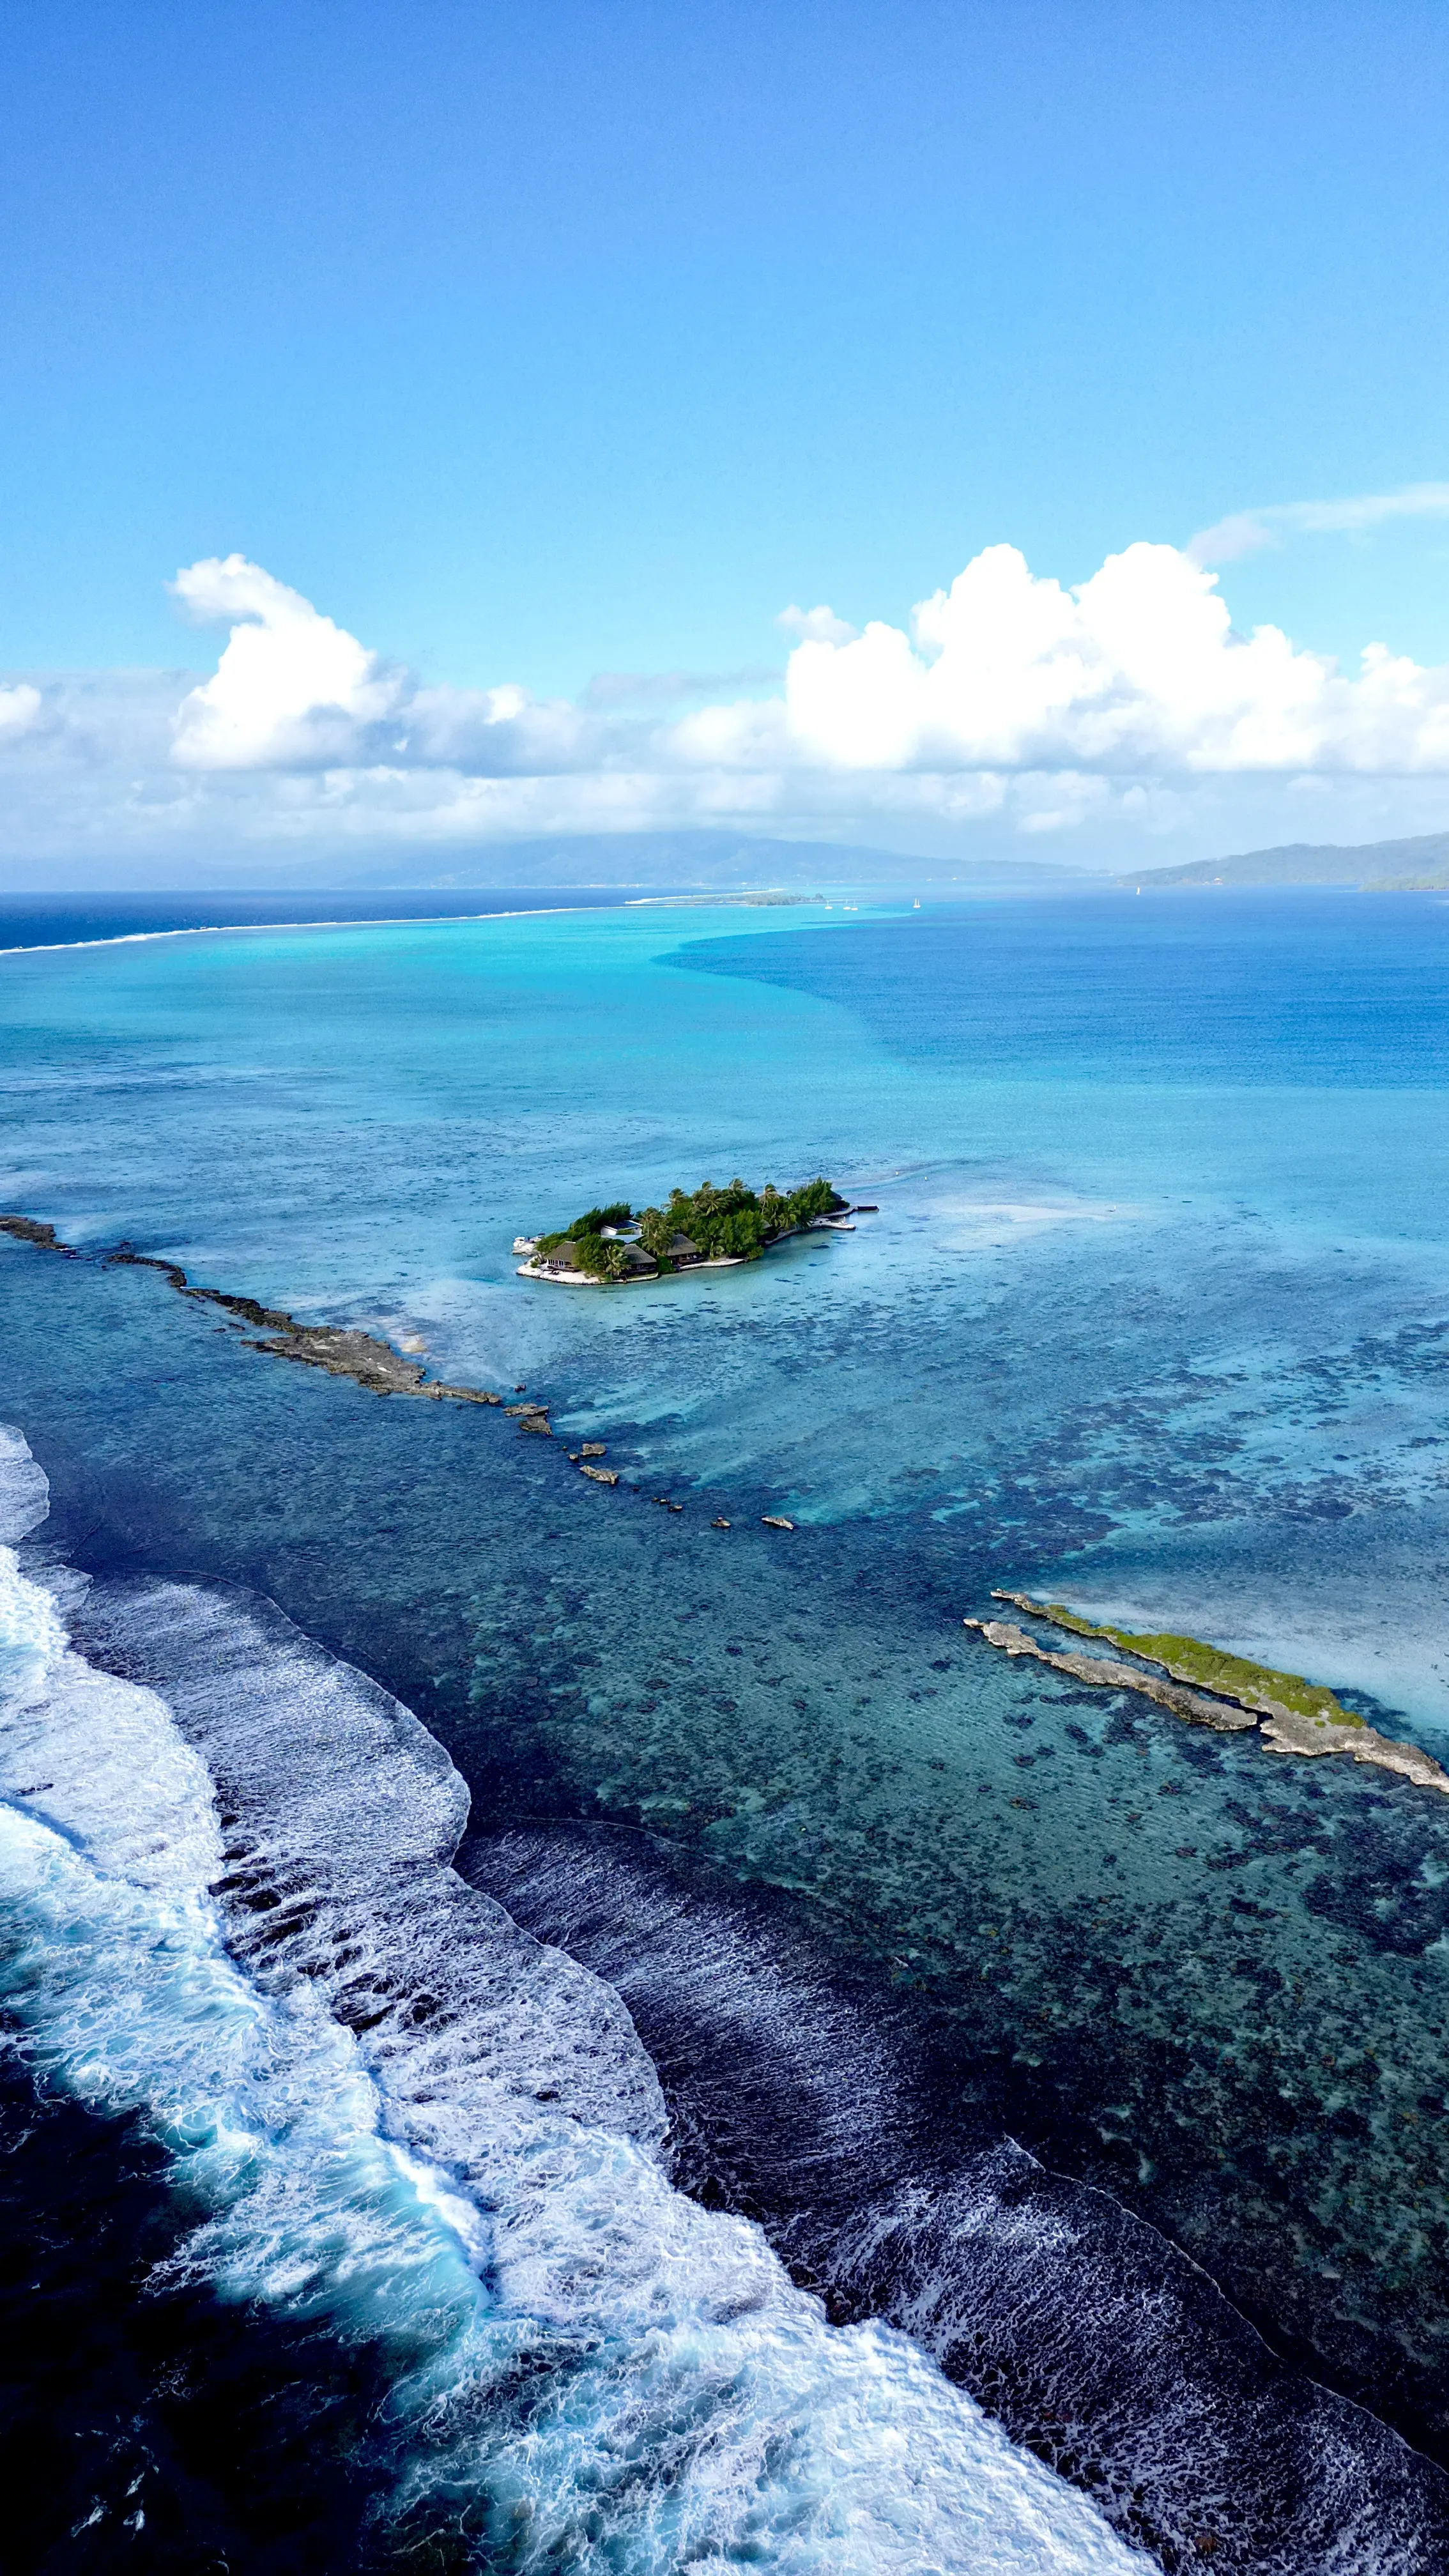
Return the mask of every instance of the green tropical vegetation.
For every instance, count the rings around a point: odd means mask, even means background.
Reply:
[[[840,1204],[831,1182],[820,1177],[793,1192],[782,1193],[769,1183],[758,1194],[737,1178],[722,1188],[704,1180],[693,1194],[674,1188],[665,1207],[644,1209],[640,1221],[640,1243],[663,1267],[672,1266],[671,1255],[676,1239],[684,1236],[704,1258],[758,1258],[769,1244]]]
[[[632,1212],[629,1202],[615,1202],[603,1207],[593,1208],[574,1221],[568,1232],[576,1238],[582,1235],[597,1235],[605,1226],[618,1226],[630,1221]]]
[[[1082,1636],[1109,1641],[1163,1668],[1176,1679],[1201,1686],[1250,1709],[1270,1700],[1303,1716],[1338,1725],[1362,1727],[1363,1719],[1342,1706],[1333,1693],[1301,1676],[1256,1664],[1188,1636],[1172,1632],[1136,1633],[1110,1626],[1093,1625],[1061,1604],[1043,1605],[1042,1614],[1058,1625]]]

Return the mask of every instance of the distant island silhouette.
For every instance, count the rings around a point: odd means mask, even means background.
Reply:
[[[1345,887],[1391,891],[1449,890],[1449,831],[1361,845],[1322,845],[1298,843],[1218,859],[1200,860],[1173,867],[1138,870],[1115,878],[1118,885],[1152,889],[1180,885]]]

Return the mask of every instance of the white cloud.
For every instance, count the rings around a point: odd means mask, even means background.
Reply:
[[[32,729],[39,719],[43,703],[40,691],[34,685],[22,683],[11,687],[0,687],[0,741],[15,740]]]
[[[1184,550],[1140,542],[1111,557],[1076,589],[1033,574],[1016,548],[990,546],[899,625],[875,619],[858,632],[825,608],[786,612],[796,641],[780,688],[708,701],[671,720],[668,703],[685,674],[619,678],[572,701],[538,699],[513,682],[476,690],[423,684],[241,555],[192,565],[177,576],[174,595],[193,616],[230,627],[212,673],[12,674],[0,693],[7,786],[0,853],[106,851],[341,853],[363,865],[368,850],[466,849],[526,836],[710,826],[956,847],[974,830],[1119,860],[1125,833],[1194,854],[1302,836],[1305,803],[1317,801],[1314,838],[1353,840],[1441,828],[1449,813],[1449,676],[1371,643],[1350,673],[1271,626],[1237,634],[1214,573]],[[717,675],[716,686],[751,687],[761,674]]]
[[[172,758],[185,769],[224,770],[320,763],[354,751],[368,728],[385,720],[396,708],[405,683],[370,651],[301,596],[238,554],[198,562],[176,574],[172,593],[199,623],[233,622],[214,677],[188,694],[177,712]]]
[[[406,671],[388,662],[267,572],[236,553],[225,559],[207,559],[177,572],[171,592],[197,623],[231,622],[231,633],[212,678],[188,691],[175,714],[171,759],[180,768],[201,771],[313,771],[394,758],[411,768],[462,768],[504,772],[574,766],[597,750],[597,729],[568,702],[538,702],[513,683],[481,690],[419,686]]]
[[[1213,574],[1171,546],[1136,542],[1074,590],[1032,574],[1017,548],[997,544],[978,555],[949,587],[916,606],[910,632],[874,621],[851,643],[805,639],[789,658],[785,697],[789,740],[796,759],[856,771],[990,767],[1193,773],[1325,769],[1449,770],[1449,668],[1426,669],[1371,643],[1356,678],[1341,676],[1333,659],[1297,647],[1271,624],[1238,636]],[[738,710],[742,733],[758,727],[758,709]]]
[[[443,686],[413,689],[399,705],[400,728],[391,749],[408,766],[440,766],[489,775],[553,772],[591,765],[601,757],[607,737],[603,725],[567,700],[539,701],[514,683],[490,689],[462,690]]]
[[[1185,550],[1191,560],[1201,565],[1221,565],[1280,544],[1292,534],[1327,533],[1361,534],[1396,520],[1449,516],[1449,483],[1431,482],[1405,487],[1396,493],[1352,496],[1331,500],[1277,504],[1233,514],[1194,535]]]
[[[856,637],[858,630],[836,615],[828,605],[822,604],[806,611],[793,604],[777,615],[775,622],[782,630],[795,635],[798,639],[837,644],[850,642]]]
[[[1136,542],[1074,590],[1033,574],[1017,548],[995,544],[913,611],[909,629],[873,620],[859,634],[824,609],[789,613],[803,633],[788,659],[783,695],[711,704],[657,727],[600,706],[537,700],[513,683],[479,691],[421,686],[244,557],[194,564],[173,586],[193,615],[233,622],[214,676],[185,695],[176,716],[173,761],[191,770],[398,769],[502,777],[659,770],[877,775],[1059,771],[1080,774],[1449,769],[1449,671],[1425,669],[1372,643],[1352,679],[1269,624],[1238,636],[1212,572],[1175,547]]]

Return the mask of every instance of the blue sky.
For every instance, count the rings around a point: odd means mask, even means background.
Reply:
[[[180,567],[240,553],[427,685],[577,699],[597,673],[691,673],[704,700],[768,694],[792,641],[774,621],[790,603],[896,625],[989,545],[1019,547],[1036,575],[1078,586],[1134,540],[1173,546],[1239,512],[1448,483],[1449,20],[1431,7],[1067,5],[608,5],[460,6],[453,0],[24,5],[0,8],[6,66],[0,137],[4,223],[0,664],[15,675],[184,666],[204,679],[224,641],[180,624],[166,585]],[[1265,541],[1220,569],[1236,630],[1268,621],[1346,667],[1375,639],[1424,667],[1449,664],[1449,515],[1435,507],[1343,532],[1264,520]],[[1404,828],[1436,820],[1419,746]]]

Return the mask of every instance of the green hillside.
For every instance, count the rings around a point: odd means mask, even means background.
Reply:
[[[1149,889],[1179,885],[1261,886],[1333,885],[1406,890],[1449,886],[1449,831],[1364,845],[1318,845],[1302,843],[1166,868],[1146,869],[1116,878],[1118,884]]]

